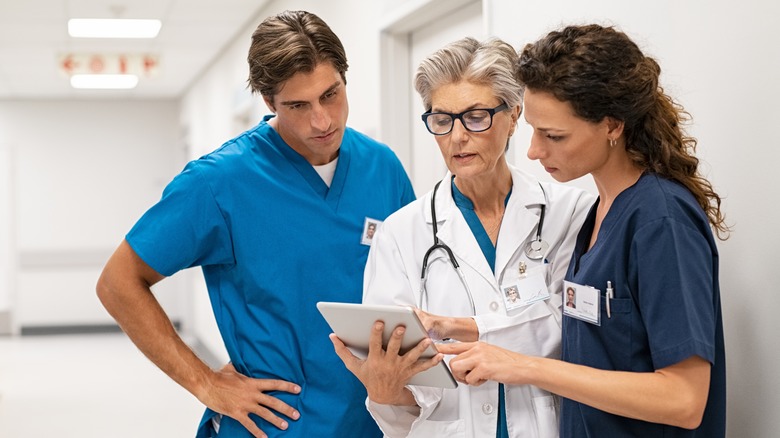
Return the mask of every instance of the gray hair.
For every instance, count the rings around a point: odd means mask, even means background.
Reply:
[[[490,86],[497,97],[512,108],[522,103],[523,86],[517,81],[515,72],[518,56],[513,47],[507,43],[494,37],[481,42],[471,37],[466,37],[445,46],[423,60],[418,67],[415,77],[415,88],[421,97],[426,111],[432,107],[432,93],[441,86],[462,81]]]

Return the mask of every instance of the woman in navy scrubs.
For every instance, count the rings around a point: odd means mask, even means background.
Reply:
[[[692,154],[697,142],[681,129],[688,115],[659,85],[660,66],[623,33],[610,27],[587,25],[562,28],[523,48],[517,73],[525,88],[525,119],[535,129],[527,156],[539,161],[557,181],[568,181],[590,173],[600,194],[579,234],[564,287],[576,289],[576,307],[564,307],[562,360],[526,356],[483,343],[440,345],[440,352],[459,355],[449,363],[458,380],[475,386],[489,380],[512,384],[532,384],[561,395],[561,437],[724,437],[726,405],[725,359],[718,273],[718,254],[712,230],[724,239],[729,231],[720,208],[721,199],[698,170],[698,159]]]

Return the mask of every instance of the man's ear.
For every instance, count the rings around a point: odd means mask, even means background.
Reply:
[[[262,96],[265,103],[271,112],[276,113],[276,112],[273,101],[273,97],[269,97],[264,95],[265,96]]]

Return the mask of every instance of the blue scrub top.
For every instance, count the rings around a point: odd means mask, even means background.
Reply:
[[[337,357],[328,336],[331,331],[315,306],[318,301],[361,302],[363,273],[369,247],[360,243],[366,218],[381,220],[414,199],[413,189],[399,160],[389,148],[347,127],[331,187],[327,186],[308,162],[286,144],[267,122],[267,116],[257,127],[224,144],[221,148],[191,163],[166,187],[162,199],[140,219],[125,238],[138,255],[157,272],[167,276],[194,265],[202,267],[216,321],[230,358],[237,370],[250,377],[287,380],[302,386],[301,394],[270,393],[301,412],[300,420],[290,421],[288,431],[282,431],[256,416],[255,421],[268,436],[300,437],[353,436],[378,437],[382,435],[365,408],[366,390]],[[236,421],[223,416],[220,425],[220,436],[239,437],[251,435]],[[207,410],[198,436],[209,436],[212,412]]]
[[[580,232],[566,278],[570,282],[599,288],[601,297],[601,325],[597,326],[568,316],[564,316],[562,355],[564,361],[601,369],[637,372],[651,372],[680,362],[695,355],[712,363],[709,396],[701,427],[691,430],[634,420],[604,412],[568,399],[562,399],[561,438],[596,437],[725,437],[726,405],[725,356],[718,275],[718,253],[707,217],[690,192],[681,185],[652,173],[647,173],[617,197],[603,221],[595,245],[589,250],[598,202],[592,208]],[[611,318],[607,318],[604,293],[608,281],[612,282],[615,298],[610,301]]]

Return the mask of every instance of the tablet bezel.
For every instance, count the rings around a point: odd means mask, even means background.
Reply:
[[[417,316],[412,307],[404,306],[378,305],[334,302],[318,302],[317,307],[333,331],[354,355],[362,359],[367,357],[370,337],[374,323],[378,320],[384,321],[383,346],[387,345],[393,330],[399,325],[403,325],[406,329],[401,346],[401,354],[416,346],[422,340],[428,338],[425,328]],[[446,364],[443,360],[435,366],[412,377],[408,384],[415,385],[437,387],[453,389],[458,385]],[[438,352],[432,343],[420,357],[429,358],[435,356]]]

